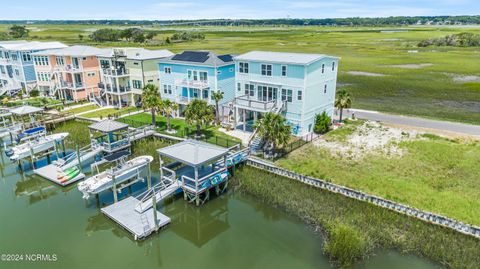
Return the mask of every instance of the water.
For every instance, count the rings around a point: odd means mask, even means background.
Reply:
[[[289,268],[332,268],[328,260],[322,253],[322,237],[312,231],[299,220],[265,204],[250,196],[231,191],[198,208],[185,202],[180,198],[171,201],[161,207],[163,213],[172,218],[172,223],[165,229],[142,242],[135,242],[128,233],[101,214],[93,197],[86,203],[81,197],[81,193],[73,186],[63,188],[31,174],[32,172],[21,173],[16,166],[3,157],[3,164],[0,170],[0,254],[17,254],[24,255],[24,261],[14,262],[0,261],[0,268],[198,268],[273,268],[278,269]],[[367,261],[358,264],[357,268],[367,269],[394,268],[428,269],[437,267],[426,261],[415,257],[402,256],[395,252],[384,252],[379,254]],[[45,261],[39,262],[25,261],[27,254],[41,254],[56,255],[58,261],[50,262]],[[109,203],[112,199],[111,193],[106,193],[100,197],[101,202]],[[139,182],[131,192],[139,192],[145,185]]]

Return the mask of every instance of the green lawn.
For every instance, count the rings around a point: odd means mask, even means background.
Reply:
[[[187,124],[184,119],[174,118],[171,119],[171,128],[177,130],[177,133],[173,134],[170,134],[166,132],[167,129],[166,118],[162,116],[157,115],[156,122],[157,131],[162,133],[179,137],[191,136],[195,134],[195,127]],[[240,143],[240,140],[234,137],[228,135],[222,132],[218,131],[218,127],[210,125],[202,129],[202,134],[204,134],[207,142],[227,147],[233,146],[235,142],[236,143]],[[117,120],[127,123],[133,127],[138,127],[144,125],[151,124],[151,114],[147,113],[139,113],[141,114],[131,115]]]
[[[91,118],[105,118],[110,116],[113,117],[126,114],[133,112],[140,110],[139,109],[135,107],[127,107],[125,108],[120,109],[114,108],[107,108],[99,110],[89,113],[81,115],[82,117]]]
[[[347,159],[336,156],[326,149],[309,144],[291,153],[286,157],[276,162],[281,166],[305,174],[357,189],[426,210],[442,214],[471,224],[480,225],[480,176],[480,142],[472,142],[452,141],[446,139],[428,135],[421,139],[401,142],[399,146],[405,152],[402,156],[390,158],[380,155],[374,155],[358,160]],[[356,126],[351,125],[331,132],[326,135],[328,141],[343,141]]]
[[[98,106],[94,104],[89,104],[91,105],[88,105],[71,109],[65,110],[63,111],[74,114],[78,114],[84,112],[100,108]]]

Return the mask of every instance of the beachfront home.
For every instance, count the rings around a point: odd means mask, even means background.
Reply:
[[[163,99],[169,99],[180,104],[180,111],[183,111],[184,107],[193,99],[202,99],[213,105],[215,103],[212,97],[212,93],[218,90],[224,93],[223,99],[219,103],[224,103],[233,99],[235,95],[234,90],[235,67],[231,54],[220,55],[207,51],[185,51],[173,56],[160,60],[158,65],[160,76],[160,92]]]
[[[0,41],[0,95],[6,94],[11,95],[18,93],[21,89],[25,89],[27,93],[36,87],[36,78],[32,53],[50,49],[63,48],[68,47],[64,44],[59,42],[17,41]]]
[[[100,66],[96,55],[107,52],[106,50],[88,46],[73,46],[67,48],[48,50],[37,52],[32,54],[35,65],[35,71],[38,82],[38,87],[40,91],[49,96],[56,96],[60,99],[67,101],[79,101],[94,98],[99,92],[98,84],[100,83]]]
[[[173,53],[167,50],[149,50],[141,48],[117,48],[111,49],[107,52],[98,56],[101,68],[101,81],[100,86],[102,93],[102,98],[98,101],[104,104],[122,107],[128,105],[133,106],[140,103],[141,96],[143,87],[148,84],[153,84],[160,87],[157,63],[159,60],[173,55]]]
[[[279,52],[253,51],[234,57],[236,72],[235,80],[236,84],[235,98],[232,102],[234,125],[246,131],[251,130],[251,124],[264,113],[269,112],[282,113],[292,127],[293,134],[299,136],[312,132],[313,128],[315,115],[326,111],[331,117],[333,112],[339,58],[320,54],[289,53]]]

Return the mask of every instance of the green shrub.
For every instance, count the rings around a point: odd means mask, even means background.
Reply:
[[[358,231],[351,227],[347,226],[343,224],[334,225],[330,232],[329,237],[325,244],[323,248],[324,252],[331,257],[337,262],[340,267],[349,267],[354,264],[354,262],[366,256],[367,244],[365,239]]]
[[[325,133],[328,131],[329,131],[331,124],[331,119],[327,114],[325,111],[321,114],[317,114],[315,117],[314,133]]]
[[[31,90],[29,94],[31,98],[32,97],[38,97],[39,95],[39,91],[38,89],[34,89],[32,90]]]

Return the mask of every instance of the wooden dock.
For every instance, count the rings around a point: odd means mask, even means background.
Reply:
[[[103,208],[100,210],[109,218],[116,222],[133,235],[135,240],[141,240],[165,226],[171,222],[171,219],[158,211],[156,212],[157,218],[157,225],[155,225],[153,208],[150,208],[142,213],[138,213],[135,208],[139,203],[140,201],[133,197],[128,197],[128,198]]]

